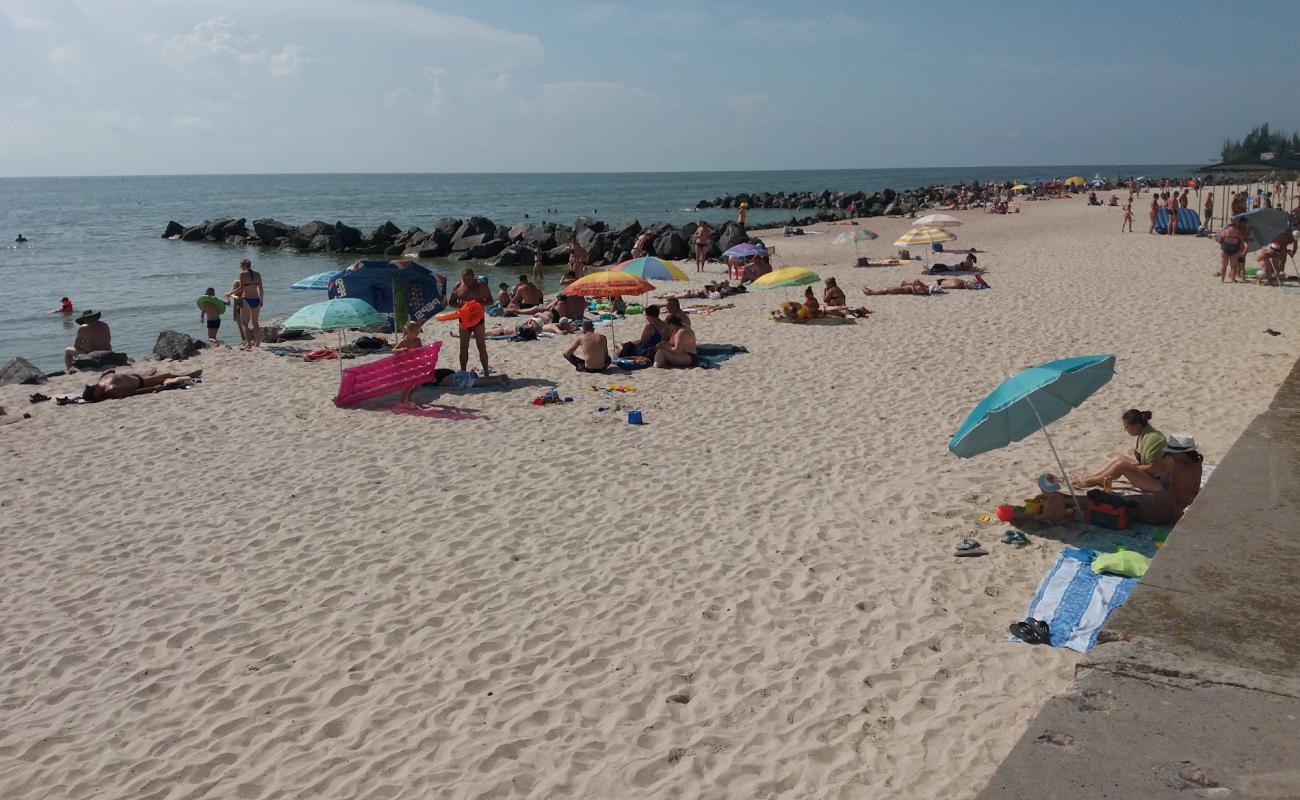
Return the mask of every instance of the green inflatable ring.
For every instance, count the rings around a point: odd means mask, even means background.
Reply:
[[[216,296],[210,295],[203,295],[196,298],[196,306],[201,309],[206,305],[214,304],[218,306],[219,310],[219,314],[224,314],[227,307],[226,303]]]

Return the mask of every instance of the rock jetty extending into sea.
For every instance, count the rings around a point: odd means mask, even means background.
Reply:
[[[589,253],[588,265],[599,267],[630,259],[633,245],[644,230],[650,232],[646,253],[666,259],[685,259],[692,254],[690,243],[697,227],[695,222],[680,226],[659,222],[644,228],[635,218],[611,224],[580,216],[572,227],[551,222],[499,225],[484,217],[474,216],[465,219],[446,217],[437,221],[429,231],[416,226],[403,230],[389,220],[368,233],[340,221],[332,223],[313,221],[296,227],[274,219],[256,219],[250,225],[245,218],[224,218],[187,226],[171,220],[161,237],[189,241],[263,246],[307,252],[356,253],[388,257],[439,258],[484,262],[492,266],[531,266],[536,250],[543,251],[545,264],[567,263],[574,239]],[[752,241],[745,226],[729,221],[712,231],[710,257],[714,258],[736,244]]]
[[[908,213],[955,199],[958,187],[936,186],[897,192],[891,188],[872,193],[823,190],[818,192],[743,192],[699,200],[695,206],[696,210],[718,208],[725,209],[738,208],[744,202],[752,209],[770,209],[815,210],[820,212],[810,220],[798,223],[807,225],[811,221],[830,221],[849,218],[852,207],[854,216],[881,216]]]

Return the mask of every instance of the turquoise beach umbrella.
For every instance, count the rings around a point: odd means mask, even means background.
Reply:
[[[1090,355],[1051,361],[1027,369],[1001,383],[972,411],[950,440],[948,449],[959,457],[968,458],[1020,441],[1039,429],[1043,431],[1063,479],[1073,497],[1074,491],[1046,428],[1048,424],[1063,417],[1109,381],[1114,373],[1115,355]]]
[[[339,330],[339,347],[343,345],[343,331],[348,328],[363,328],[387,322],[387,318],[365,301],[354,298],[337,298],[302,307],[283,323],[283,329],[314,330]],[[342,359],[339,358],[340,375],[342,375]]]
[[[328,289],[328,284],[330,280],[339,274],[342,270],[335,270],[315,274],[302,279],[291,285],[290,288],[304,290],[324,290]]]
[[[338,298],[305,306],[293,314],[281,326],[286,329],[315,330],[340,330],[348,328],[362,328],[386,322],[386,318],[369,304],[362,300],[354,298]]]

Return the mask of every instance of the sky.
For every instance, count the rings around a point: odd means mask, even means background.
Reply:
[[[0,0],[0,176],[335,172],[533,172],[734,170],[1081,164],[1201,164],[1216,157],[1222,142],[1264,122],[1289,130],[1300,128],[1300,45],[1294,1],[1253,0],[1230,11],[1219,3],[1043,2],[712,2],[569,2],[561,0]],[[1226,25],[1236,31],[1226,47],[1214,39]]]

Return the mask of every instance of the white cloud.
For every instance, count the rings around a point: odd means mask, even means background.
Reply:
[[[22,0],[0,0],[0,12],[15,31],[22,33],[40,33],[51,29],[55,26],[52,21],[40,15],[31,4]]]
[[[285,77],[296,73],[301,64],[312,59],[307,58],[305,48],[295,44],[288,44],[281,51],[270,55],[269,59],[271,75],[278,77]]]
[[[215,128],[215,124],[210,120],[204,117],[195,115],[186,115],[172,118],[171,122],[173,126],[184,131],[202,134],[212,132]]]
[[[229,59],[245,68],[266,64],[271,76],[285,77],[296,73],[300,66],[308,60],[305,48],[295,44],[289,44],[276,53],[259,48],[257,34],[242,32],[237,22],[219,15],[197,25],[190,32],[173,36],[162,43],[160,49],[163,58],[174,66],[182,68],[211,60]]]
[[[444,109],[447,99],[447,92],[442,80],[451,74],[450,69],[438,67],[426,67],[423,71],[423,76],[431,82],[431,89],[428,101],[422,107],[422,111],[431,116],[436,116]]]
[[[80,48],[74,44],[65,44],[53,48],[47,52],[47,62],[51,70],[60,80],[71,83],[81,82],[86,73],[85,63]]]

